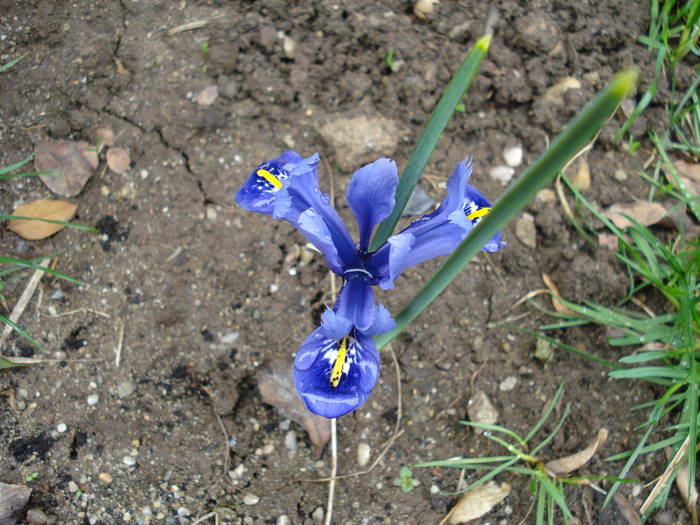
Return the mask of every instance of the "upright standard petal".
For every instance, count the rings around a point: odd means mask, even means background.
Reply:
[[[302,158],[295,152],[288,150],[275,159],[262,163],[251,173],[246,181],[236,194],[236,200],[245,210],[267,214],[272,214],[277,194],[289,177],[290,172],[297,163],[303,162]]]
[[[359,247],[362,252],[367,251],[374,227],[391,214],[395,204],[395,191],[399,180],[395,163],[388,159],[382,158],[361,168],[354,173],[347,190],[347,200],[356,218],[359,228]]]
[[[364,403],[374,387],[379,375],[379,355],[372,338],[354,330],[350,333],[338,339],[330,339],[324,336],[321,327],[312,333],[304,342],[298,352],[294,364],[294,380],[296,389],[307,408],[313,413],[328,418],[336,418],[355,410]]]

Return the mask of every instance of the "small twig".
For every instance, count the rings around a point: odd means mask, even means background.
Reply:
[[[332,417],[331,422],[331,475],[330,475],[326,515],[325,518],[325,525],[331,525],[332,515],[333,511],[334,497],[337,469],[337,419]]]
[[[664,472],[659,478],[656,484],[643,504],[640,508],[640,514],[644,514],[660,492],[665,486],[674,470],[678,467],[686,454],[689,443],[690,436],[687,436],[685,440],[669,464]]]
[[[217,522],[218,522],[218,515],[216,511],[212,511],[193,522],[192,525],[199,525],[197,524],[202,523],[206,520],[207,520],[213,516],[215,517]]]
[[[41,269],[36,269],[10,315],[9,320],[16,324],[21,316],[32,297],[45,271]],[[13,329],[10,325],[6,325],[0,338],[0,348],[2,347]],[[43,258],[37,265],[45,267],[49,262],[51,258]]]
[[[109,314],[103,312],[88,308],[81,308],[69,311],[55,314],[50,317],[55,318],[67,316],[74,315],[78,313],[90,313],[107,318],[112,318]]]
[[[118,322],[120,326],[118,339],[117,346],[115,349],[115,366],[118,368],[120,365],[121,358],[125,331],[125,326],[123,321],[119,320]]]
[[[222,476],[225,478],[229,470],[230,463],[229,456],[229,447],[228,443],[229,439],[225,426],[222,419],[219,414],[214,411],[214,399],[212,394],[208,387],[200,384],[200,388],[206,393],[210,400],[212,406],[212,410],[216,418],[224,437],[224,464]]]
[[[212,22],[221,18],[223,18],[224,14],[218,14],[213,16],[206,19],[199,20],[188,23],[172,28],[167,31],[168,36],[172,36],[179,33],[192,30],[199,29],[205,27]]]

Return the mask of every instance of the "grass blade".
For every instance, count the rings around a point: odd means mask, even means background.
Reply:
[[[498,201],[491,210],[450,256],[431,279],[396,317],[396,328],[374,338],[380,349],[392,340],[438,296],[492,237],[532,199],[536,193],[550,182],[567,164],[576,155],[593,139],[601,127],[614,113],[622,99],[626,97],[637,82],[637,70],[627,70],[616,75],[609,85],[575,117],[551,145],[523,174],[506,192]]]
[[[439,138],[458,104],[459,104],[466,90],[477,73],[481,62],[488,50],[491,39],[491,35],[486,35],[476,42],[450,81],[424,129],[400,179],[396,191],[396,203],[391,215],[381,223],[377,230],[370,246],[370,251],[375,251],[390,237],[396,226],[418,180]]]

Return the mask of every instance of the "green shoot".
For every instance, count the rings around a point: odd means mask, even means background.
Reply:
[[[530,443],[549,419],[562,397],[563,384],[561,384],[547,405],[542,415],[526,435],[522,436],[507,428],[497,425],[489,425],[466,421],[460,423],[484,431],[483,435],[505,449],[504,455],[475,458],[458,458],[420,463],[416,467],[432,467],[455,468],[485,472],[478,479],[470,484],[467,490],[476,488],[502,472],[508,472],[530,478],[530,486],[536,502],[536,513],[535,524],[555,523],[556,508],[562,514],[565,523],[573,522],[574,517],[567,503],[564,491],[564,484],[590,484],[590,479],[606,479],[598,477],[576,478],[553,470],[555,463],[542,460],[538,455],[559,432],[569,413],[568,404],[554,428],[534,447]],[[581,468],[582,464],[571,469]]]
[[[411,492],[415,488],[420,485],[420,481],[413,478],[413,474],[411,469],[407,466],[403,466],[400,471],[398,477],[393,480],[393,484],[401,488],[402,492],[407,493]]]

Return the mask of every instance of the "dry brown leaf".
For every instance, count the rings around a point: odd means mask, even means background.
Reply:
[[[621,525],[641,525],[641,519],[635,507],[624,497],[620,491],[617,491],[613,497],[612,502],[619,516],[626,521],[622,522],[616,520],[615,523]]]
[[[567,307],[558,300],[558,297],[562,297],[561,296],[558,289],[549,276],[543,272],[542,277],[544,283],[549,290],[551,295],[552,304],[555,310],[559,312],[573,315],[575,314],[572,310]]]
[[[53,193],[66,197],[72,197],[79,194],[92,174],[94,169],[76,142],[62,141],[54,141],[50,142],[41,142],[36,146],[34,164],[36,171],[52,171],[56,174],[43,174],[39,176],[44,183]]]
[[[114,131],[108,127],[98,127],[95,131],[96,138],[99,142],[100,146],[114,146],[115,136]]]
[[[77,144],[83,155],[93,170],[96,170],[99,164],[99,157],[98,148],[92,145],[85,141],[79,141]]]
[[[24,508],[33,490],[23,485],[0,483],[0,525],[14,525],[17,521],[16,514]]]
[[[500,486],[493,481],[490,481],[464,493],[450,512],[449,524],[456,524],[462,523],[476,519],[486,514],[507,497],[511,488],[509,484],[504,482]]]
[[[73,218],[77,209],[77,205],[67,201],[39,199],[35,201],[21,205],[13,211],[13,215],[33,218],[67,222]],[[28,240],[37,240],[44,239],[63,229],[64,225],[35,220],[9,219],[7,228]]]
[[[263,401],[275,407],[285,417],[293,420],[302,425],[307,432],[312,443],[317,457],[321,455],[323,449],[330,439],[331,431],[330,420],[309,412],[299,397],[294,386],[292,374],[292,363],[285,360],[276,360],[267,363],[260,368],[256,375],[259,390]]]
[[[129,154],[126,150],[120,147],[110,147],[106,154],[106,158],[109,169],[115,173],[120,174],[124,173],[129,168],[131,161]]]
[[[203,106],[208,106],[213,104],[218,97],[218,85],[211,85],[201,90],[195,99],[196,103]]]
[[[691,515],[694,524],[698,523],[697,503],[698,501],[698,491],[694,485],[692,492],[689,493],[689,471],[688,462],[684,461],[677,470],[675,481],[677,488]]]
[[[665,208],[659,203],[640,200],[630,204],[614,204],[603,212],[603,216],[609,219],[620,229],[624,229],[632,224],[625,216],[629,216],[642,225],[647,226],[655,224],[662,220],[667,214]]]
[[[682,160],[673,161],[673,165],[676,169],[680,175],[688,178],[699,183],[700,183],[700,164],[696,164],[688,163]]]
[[[584,449],[574,454],[555,460],[550,461],[545,464],[545,470],[552,476],[558,476],[565,475],[585,465],[591,459],[598,449],[607,440],[608,434],[607,429],[603,428],[598,431],[596,438]]]

